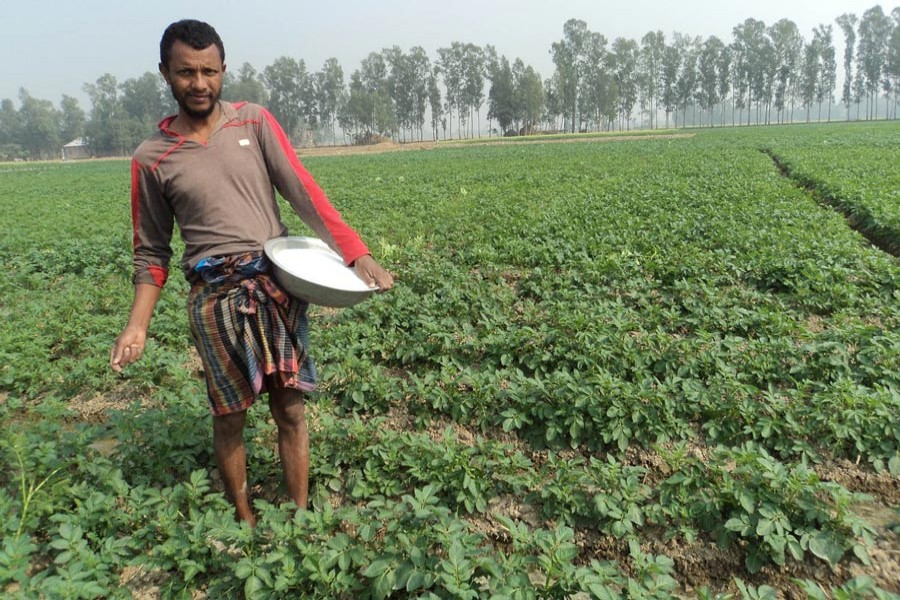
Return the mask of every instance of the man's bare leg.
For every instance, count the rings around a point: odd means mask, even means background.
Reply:
[[[270,409],[277,426],[279,451],[287,490],[290,497],[300,509],[306,509],[308,500],[309,470],[309,441],[303,394],[298,390],[278,386],[271,387],[269,402]]]
[[[251,511],[247,486],[246,454],[243,436],[243,432],[246,416],[246,410],[236,413],[213,417],[214,451],[227,496],[234,506],[236,518],[247,522],[251,527],[255,526],[255,518]]]

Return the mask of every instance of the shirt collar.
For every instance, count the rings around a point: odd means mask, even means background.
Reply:
[[[215,127],[214,132],[219,130],[224,124],[229,122],[238,118],[237,111],[232,103],[228,102],[224,102],[220,100],[219,105],[221,113],[220,118]],[[167,116],[158,123],[158,129],[169,136],[183,137],[168,128],[177,116],[177,114]]]

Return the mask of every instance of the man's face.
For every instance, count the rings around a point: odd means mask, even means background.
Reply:
[[[197,50],[177,39],[171,49],[171,57],[168,65],[160,64],[160,70],[170,88],[174,97],[183,113],[194,119],[206,119],[215,109],[221,93],[223,75],[225,71],[217,46],[213,44],[203,50]]]

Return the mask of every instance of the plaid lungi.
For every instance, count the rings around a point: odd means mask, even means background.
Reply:
[[[246,410],[254,403],[260,394],[267,391],[267,378],[274,377],[284,387],[307,391],[315,390],[316,374],[314,364],[308,353],[308,334],[307,303],[289,296],[273,279],[268,261],[259,252],[241,255],[203,259],[192,275],[192,286],[188,299],[190,329],[204,368],[211,413],[215,416]]]

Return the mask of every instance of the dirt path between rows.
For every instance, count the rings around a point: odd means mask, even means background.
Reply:
[[[431,150],[438,148],[461,148],[475,146],[510,146],[561,143],[578,143],[632,141],[667,139],[682,139],[694,137],[695,133],[678,133],[672,134],[625,135],[602,135],[582,137],[542,139],[538,138],[519,141],[501,141],[496,138],[489,138],[483,141],[470,141],[408,142],[403,143],[385,142],[377,144],[361,146],[326,146],[303,148],[296,149],[300,157],[337,156],[364,154],[377,154],[389,152]]]

